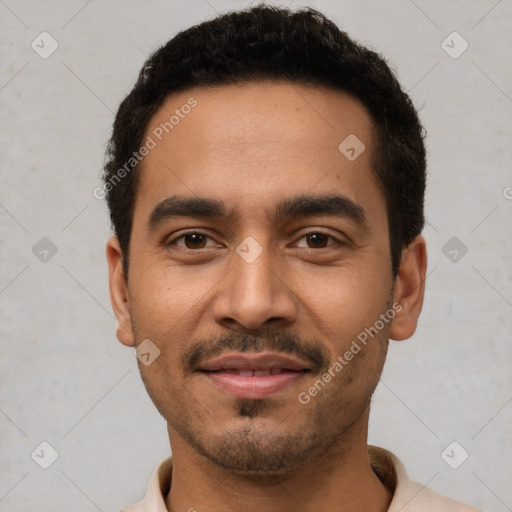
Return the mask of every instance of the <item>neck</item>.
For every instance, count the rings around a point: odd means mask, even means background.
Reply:
[[[360,419],[363,424],[354,425],[350,432],[326,453],[306,461],[285,475],[262,476],[240,475],[218,466],[195,451],[172,427],[168,427],[172,450],[173,464],[171,489],[165,499],[168,512],[174,512],[180,510],[208,512],[231,512],[243,508],[245,512],[258,512],[262,510],[270,512],[294,512],[298,509],[311,510],[336,510],[340,512],[353,512],[363,510],[370,512],[386,512],[393,495],[380,481],[370,466],[368,458],[367,437],[368,410]]]

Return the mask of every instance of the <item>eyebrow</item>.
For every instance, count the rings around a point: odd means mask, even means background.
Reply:
[[[345,218],[352,221],[365,231],[369,230],[368,218],[363,207],[346,197],[339,195],[309,195],[303,194],[279,201],[273,211],[266,211],[266,219],[271,223],[279,223],[295,217],[309,217],[323,215]],[[233,217],[233,211],[228,213],[225,203],[217,199],[205,197],[191,197],[175,195],[169,197],[158,203],[149,216],[147,223],[147,228],[150,232],[154,231],[164,222],[171,219],[181,217],[210,218],[229,219]]]

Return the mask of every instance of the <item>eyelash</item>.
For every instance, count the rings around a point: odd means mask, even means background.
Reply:
[[[315,250],[317,251],[321,249],[329,249],[335,246],[341,247],[347,244],[338,239],[332,235],[321,231],[312,231],[302,235],[298,240],[301,240],[308,236],[312,235],[317,234],[325,236],[329,239],[332,239],[335,243],[327,246],[319,248],[305,247],[306,249]],[[212,239],[211,237],[205,234],[198,231],[189,231],[191,232],[183,233],[180,235],[165,243],[165,247],[169,247],[175,244],[177,241],[190,235],[199,235],[207,238]],[[181,249],[192,252],[197,252],[202,249],[206,249],[209,247],[196,249],[191,249],[184,247],[179,246]]]

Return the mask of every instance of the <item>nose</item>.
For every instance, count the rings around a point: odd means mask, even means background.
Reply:
[[[296,299],[291,287],[291,283],[287,283],[285,274],[277,261],[273,260],[269,250],[265,249],[255,261],[249,262],[234,253],[234,260],[230,271],[219,284],[218,293],[214,296],[213,315],[216,322],[225,327],[236,330],[247,330],[274,329],[287,326],[294,322],[297,315]]]

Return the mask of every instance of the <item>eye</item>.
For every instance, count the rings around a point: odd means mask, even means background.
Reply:
[[[338,245],[344,245],[344,244],[332,236],[326,233],[318,232],[310,232],[300,238],[300,240],[305,239],[307,244],[307,248],[318,249],[330,247]],[[334,243],[329,245],[327,243],[329,239],[334,240]]]
[[[164,243],[167,247],[176,245],[186,250],[202,249],[216,246],[215,244],[207,245],[207,241],[212,239],[206,234],[198,232],[187,232]],[[329,234],[321,232],[311,232],[302,236],[299,240],[306,240],[306,246],[302,245],[302,247],[313,249],[322,249],[331,247],[344,245],[344,243]],[[329,240],[333,240],[335,242],[328,244]]]
[[[202,233],[196,232],[190,232],[181,235],[169,241],[164,245],[168,246],[177,245],[182,248],[190,250],[207,248],[206,243],[208,239],[212,240],[210,237]],[[183,240],[183,245],[176,242]]]

